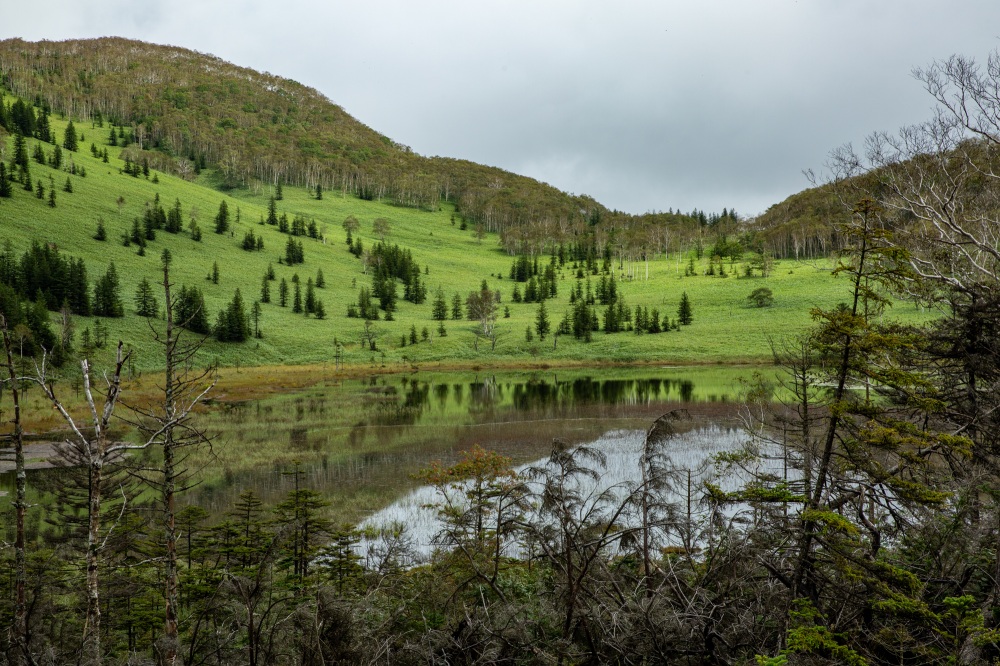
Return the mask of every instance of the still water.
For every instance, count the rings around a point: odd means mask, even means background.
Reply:
[[[185,501],[202,505],[214,513],[226,511],[240,492],[251,488],[269,504],[280,500],[296,483],[318,491],[331,501],[335,518],[347,522],[357,522],[416,488],[412,475],[436,460],[448,465],[475,444],[511,457],[516,466],[545,456],[556,438],[571,444],[593,442],[611,433],[643,431],[661,414],[674,409],[686,409],[691,415],[690,428],[737,426],[739,380],[758,368],[699,368],[501,373],[387,375],[329,383],[300,391],[237,404],[216,403],[203,422],[214,440],[213,454],[199,472],[202,482],[186,495]]]

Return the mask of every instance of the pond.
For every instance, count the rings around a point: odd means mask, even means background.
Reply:
[[[198,470],[202,482],[186,494],[184,502],[197,503],[214,513],[225,511],[242,491],[251,487],[268,505],[278,501],[298,483],[321,493],[332,502],[331,515],[339,522],[357,522],[418,486],[411,476],[434,461],[450,464],[475,445],[509,456],[517,466],[545,456],[556,438],[571,444],[593,442],[613,432],[641,431],[667,410],[682,408],[691,413],[690,429],[713,424],[728,428],[736,425],[739,379],[760,368],[706,367],[665,367],[640,369],[453,374],[425,372],[334,381],[307,389],[254,401],[215,405],[201,422],[213,439],[212,456],[200,452],[192,456],[188,466]]]

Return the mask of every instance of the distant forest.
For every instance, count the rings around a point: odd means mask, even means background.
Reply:
[[[23,114],[0,119],[7,132],[17,128],[27,136],[45,132],[44,114],[53,111],[112,133],[126,160],[190,178],[207,166],[218,169],[225,187],[263,188],[285,183],[433,210],[444,200],[454,205],[459,216],[501,236],[505,248],[512,252],[535,254],[545,252],[547,243],[568,244],[592,233],[599,253],[610,244],[617,254],[634,257],[712,243],[721,233],[750,251],[766,252],[776,257],[810,258],[823,255],[842,247],[832,222],[844,216],[830,190],[807,192],[755,219],[742,218],[730,209],[717,213],[672,211],[634,215],[610,210],[586,195],[571,195],[535,180],[465,160],[422,156],[357,121],[320,93],[288,79],[243,68],[195,51],[116,38],[57,42],[26,42],[15,38],[0,42],[0,83],[44,111],[39,123]]]

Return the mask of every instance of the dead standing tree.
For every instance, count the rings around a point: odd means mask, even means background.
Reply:
[[[54,386],[47,376],[46,356],[42,358],[41,365],[37,367],[34,379],[41,387],[48,399],[70,427],[71,435],[66,442],[67,447],[77,455],[88,470],[87,540],[86,559],[86,593],[87,603],[81,662],[87,666],[99,666],[102,662],[100,626],[101,616],[99,574],[100,553],[105,543],[101,540],[102,496],[102,483],[105,466],[116,457],[121,456],[126,448],[136,448],[130,445],[110,443],[108,434],[110,423],[121,393],[121,374],[129,357],[123,350],[123,343],[119,342],[116,353],[115,368],[110,378],[105,378],[107,389],[102,405],[98,405],[92,385],[90,363],[86,358],[81,361],[83,392],[90,414],[90,425],[79,424],[55,393]]]
[[[215,386],[216,380],[209,370],[192,373],[185,371],[204,342],[203,337],[188,341],[181,338],[183,328],[189,321],[174,322],[174,302],[169,272],[172,257],[165,249],[161,258],[165,304],[165,327],[162,332],[154,327],[151,319],[147,319],[155,342],[163,347],[165,364],[162,403],[148,406],[128,404],[135,417],[127,420],[146,437],[140,448],[155,447],[163,452],[160,468],[143,470],[146,482],[159,491],[163,507],[165,558],[165,580],[164,637],[159,648],[163,664],[170,666],[177,663],[178,642],[179,574],[177,560],[176,493],[185,489],[182,451],[209,441],[203,430],[196,427],[191,420],[193,410]]]
[[[13,633],[10,641],[15,650],[11,657],[14,664],[33,664],[28,641],[26,590],[27,584],[27,572],[25,538],[26,486],[25,460],[23,446],[23,431],[20,415],[20,385],[23,380],[16,371],[13,358],[13,342],[8,330],[6,318],[0,313],[0,331],[2,335],[8,379],[1,383],[9,383],[13,406],[13,423],[12,442],[14,446],[15,466],[15,498],[13,504],[15,511],[15,593]]]

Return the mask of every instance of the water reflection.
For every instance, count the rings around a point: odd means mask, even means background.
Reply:
[[[337,520],[357,521],[415,487],[410,475],[438,459],[448,465],[476,444],[511,457],[517,465],[546,454],[555,436],[572,444],[592,440],[618,429],[643,429],[663,412],[683,404],[704,422],[725,423],[734,417],[736,380],[745,370],[726,368],[700,368],[692,370],[667,369],[520,373],[385,375],[335,382],[264,399],[235,403],[215,402],[201,424],[214,437],[213,456],[199,473],[200,483],[182,501],[200,504],[213,513],[226,511],[241,491],[251,487],[268,503],[278,502],[291,490],[292,478],[285,474],[297,460],[309,486],[331,499]],[[0,474],[0,488],[13,485],[12,474]]]
[[[533,376],[526,379],[501,381],[496,375],[477,376],[466,383],[453,383],[413,378],[373,378],[364,380],[365,390],[361,404],[370,410],[365,423],[375,426],[416,425],[432,408],[442,412],[452,408],[463,408],[472,420],[480,422],[497,418],[504,414],[511,416],[522,415],[562,417],[595,405],[614,406],[640,406],[670,401],[691,402],[696,400],[694,383],[691,379],[651,378],[608,379],[587,376],[564,379]],[[727,403],[733,398],[733,393],[711,394],[709,401]]]

